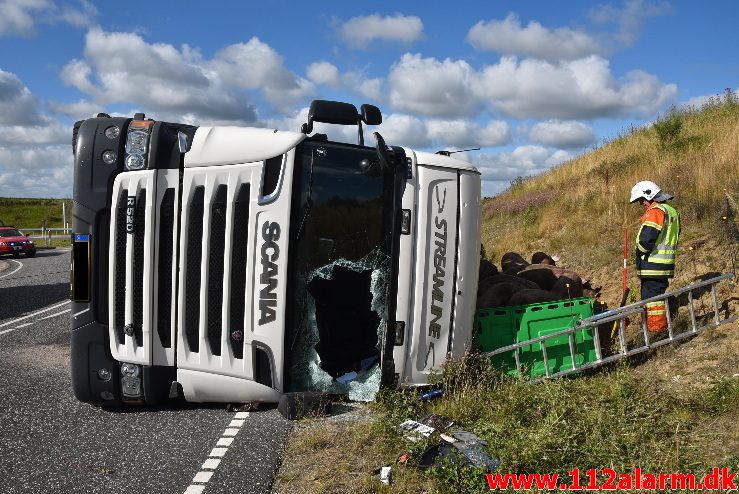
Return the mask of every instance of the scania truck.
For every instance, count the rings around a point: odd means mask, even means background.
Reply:
[[[74,170],[74,208],[71,274],[71,371],[75,397],[98,406],[153,405],[175,398],[193,402],[277,402],[284,393],[304,391],[343,393],[356,400],[370,400],[381,386],[419,386],[448,359],[460,357],[470,343],[476,296],[480,246],[479,223],[480,175],[474,167],[445,153],[430,153],[389,145],[375,132],[376,146],[365,146],[363,126],[380,124],[383,116],[376,106],[316,100],[300,132],[236,126],[197,126],[156,121],[139,113],[130,118],[101,115],[75,123],[73,134]],[[357,126],[358,143],[335,142],[313,131],[314,123]]]

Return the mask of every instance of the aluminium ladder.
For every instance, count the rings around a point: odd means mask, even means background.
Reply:
[[[657,348],[663,345],[688,338],[706,330],[737,320],[738,316],[720,318],[716,286],[719,282],[733,278],[734,273],[727,273],[722,275],[628,305],[600,313],[576,322],[573,327],[483,353],[482,356],[490,357],[507,352],[514,351],[516,366],[519,375],[523,375],[519,353],[521,348],[539,343],[545,368],[545,376],[531,380],[535,382],[549,378],[554,378],[597,367]],[[664,300],[667,306],[666,314],[668,325],[666,338],[651,342],[653,337],[662,333],[650,333],[647,328],[644,308],[646,303]],[[570,354],[572,366],[556,372],[551,372],[547,352],[547,341],[563,336],[568,336]],[[687,303],[690,320],[689,330],[676,333],[669,307],[669,299],[687,293]],[[596,360],[577,366],[575,338],[576,332],[592,329]],[[710,287],[713,310],[713,319],[707,324],[699,326],[694,303],[694,291]],[[604,356],[602,351],[598,326],[608,323],[617,323],[619,349],[614,355]],[[630,316],[640,316],[644,344],[629,348],[626,337],[626,329],[627,321]]]

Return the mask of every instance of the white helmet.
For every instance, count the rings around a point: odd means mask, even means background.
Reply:
[[[651,201],[661,191],[660,187],[652,181],[640,181],[633,186],[631,190],[630,203],[634,203],[641,198]]]

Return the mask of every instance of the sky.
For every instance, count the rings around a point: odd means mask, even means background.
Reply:
[[[199,125],[244,125],[299,131],[313,98],[374,104],[383,111],[383,123],[376,128],[389,144],[430,151],[481,148],[456,154],[481,170],[484,197],[506,190],[511,180],[541,173],[618,136],[628,129],[650,124],[676,105],[701,105],[711,96],[739,86],[738,28],[739,2],[724,0],[710,2],[646,0],[491,1],[431,2],[424,0],[358,2],[265,0],[258,1],[94,2],[86,0],[0,0],[0,197],[71,197],[73,180],[72,123],[102,112],[126,117],[142,111],[150,118]],[[331,139],[356,142],[355,127],[323,126]]]

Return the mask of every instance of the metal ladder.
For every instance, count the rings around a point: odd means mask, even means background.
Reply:
[[[487,357],[514,351],[517,375],[524,375],[519,354],[521,348],[536,344],[540,345],[546,375],[530,380],[536,382],[546,379],[559,377],[588,369],[593,369],[618,360],[652,350],[663,345],[688,338],[706,330],[737,320],[738,316],[720,318],[716,286],[719,282],[733,278],[734,273],[727,273],[722,275],[628,305],[597,314],[579,321],[572,327],[535,338],[496,349],[480,355]],[[668,325],[666,338],[651,342],[652,337],[661,333],[650,334],[647,328],[644,308],[646,303],[664,300],[668,308],[666,312]],[[564,336],[568,336],[569,348],[572,366],[556,372],[551,372],[547,352],[547,341]],[[676,333],[669,307],[669,299],[674,298],[687,292],[690,326],[688,330]],[[713,310],[713,320],[707,324],[699,327],[694,302],[694,291],[710,287]],[[577,366],[577,354],[575,340],[577,332],[592,331],[596,360]],[[613,355],[604,357],[598,327],[607,323],[616,323],[618,330],[619,350]],[[645,344],[629,348],[626,336],[627,317],[639,316],[641,320],[641,330]]]

